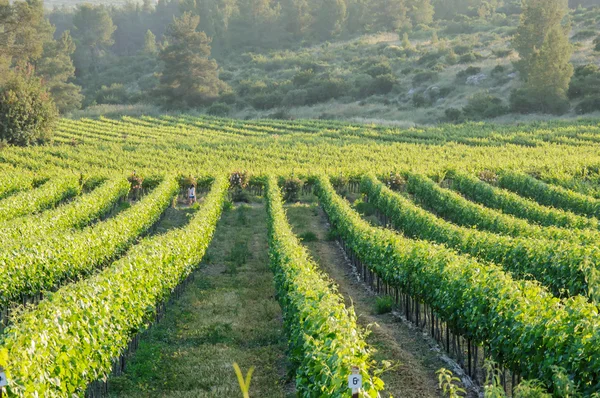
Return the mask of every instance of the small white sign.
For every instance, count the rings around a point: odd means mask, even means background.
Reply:
[[[8,385],[8,382],[6,376],[4,372],[0,372],[0,388]]]
[[[348,378],[348,387],[351,389],[357,389],[355,390],[362,388],[362,375],[358,374],[351,374]]]

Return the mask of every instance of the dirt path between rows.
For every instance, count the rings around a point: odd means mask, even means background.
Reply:
[[[354,305],[360,324],[364,327],[371,325],[372,332],[367,342],[378,351],[375,355],[376,360],[392,360],[397,366],[383,376],[386,386],[384,396],[392,395],[396,398],[425,398],[442,396],[435,371],[448,365],[441,360],[438,354],[428,343],[420,331],[402,322],[392,314],[376,315],[376,296],[367,290],[363,284],[357,281],[341,249],[336,242],[327,240],[328,226],[325,216],[320,208],[315,205],[298,204],[288,207],[288,217],[296,235],[302,235],[310,231],[317,236],[317,240],[302,242],[310,251],[313,258],[332,279],[337,285],[340,293],[344,296],[347,305]]]

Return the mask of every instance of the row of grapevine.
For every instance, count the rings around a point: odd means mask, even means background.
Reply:
[[[159,219],[164,210],[172,203],[173,197],[179,192],[179,185],[175,178],[168,177],[155,190],[145,197],[137,204],[110,219],[80,231],[53,234],[31,246],[25,247],[15,253],[0,252],[0,278],[3,282],[3,287],[0,293],[0,305],[6,305],[25,296],[33,296],[45,290],[51,289],[67,280],[77,279],[99,267],[106,265],[128,249],[140,235],[148,231]]]
[[[447,245],[462,253],[468,254],[503,266],[505,270],[520,278],[534,278],[547,287],[557,296],[582,294],[590,296],[600,303],[600,250],[596,247],[586,247],[563,240],[548,240],[505,236],[458,226],[444,220],[414,204],[411,200],[387,188],[373,176],[364,176],[361,185],[361,190],[394,227],[409,237],[428,240]]]
[[[287,121],[234,121],[223,119],[180,117],[170,117],[107,119],[72,121],[61,121],[58,132],[68,131],[61,142],[51,152],[44,148],[32,148],[13,150],[3,155],[5,162],[39,171],[48,166],[53,169],[78,168],[83,164],[90,167],[117,170],[134,169],[143,173],[168,169],[176,172],[190,169],[201,170],[210,175],[239,169],[266,174],[271,172],[308,175],[318,169],[347,176],[369,171],[379,174],[390,172],[390,165],[409,164],[419,173],[432,174],[452,167],[461,170],[479,170],[520,169],[525,163],[529,169],[544,171],[562,167],[565,173],[575,173],[587,164],[598,160],[597,152],[586,146],[579,148],[557,145],[541,146],[537,149],[500,146],[491,153],[487,148],[458,145],[427,145],[428,156],[422,157],[423,146],[394,141],[397,135],[411,140],[430,141],[444,128],[429,129],[391,130],[384,134],[372,126],[355,126],[341,123],[334,126],[302,121],[291,123],[292,133],[286,133]],[[480,126],[471,126],[447,131],[450,139],[454,134],[480,136]],[[319,147],[319,156],[315,156],[314,147]],[[340,139],[344,140],[344,146],[339,145]]]
[[[36,307],[18,315],[3,337],[0,347],[0,364],[5,370],[9,382],[8,391],[10,396],[29,397],[33,396],[50,397],[82,396],[90,383],[105,377],[110,372],[113,358],[118,358],[136,333],[144,328],[153,317],[156,306],[165,301],[178,284],[182,281],[198,266],[212,238],[227,193],[228,179],[221,177],[216,180],[199,211],[185,228],[174,230],[162,235],[144,240],[133,248],[129,254],[100,273],[82,281],[64,287],[44,300]]]
[[[31,189],[34,183],[34,178],[28,173],[20,171],[17,171],[11,168],[2,168],[0,171],[2,178],[0,178],[0,200],[5,198],[14,193],[28,189]]]
[[[499,173],[497,184],[501,187],[517,193],[525,197],[533,199],[541,204],[571,211],[575,213],[592,217],[600,217],[600,200],[586,195],[571,191],[567,189],[557,186],[548,184],[523,173],[509,172]]]
[[[452,189],[457,191],[469,199],[490,208],[500,210],[505,213],[545,226],[556,226],[570,228],[590,228],[599,229],[599,224],[597,219],[580,216],[570,212],[550,207],[543,206],[532,200],[524,198],[512,192],[497,188],[491,185],[486,183],[475,177],[461,172],[451,171],[448,176]]]
[[[50,233],[54,233],[72,228],[79,229],[85,227],[104,215],[112,209],[120,199],[124,198],[129,193],[130,183],[124,177],[118,177],[104,182],[101,186],[95,189],[91,193],[83,195],[70,203],[60,206],[55,209],[46,211],[40,214],[21,217],[0,224],[0,244],[5,248],[11,246],[21,246],[26,242],[30,242],[42,239]]]
[[[560,300],[538,284],[514,280],[498,266],[458,255],[447,248],[426,242],[405,238],[388,230],[372,227],[350,208],[349,203],[337,195],[326,176],[317,178],[317,193],[335,231],[363,263],[368,265],[384,282],[431,306],[437,315],[447,322],[452,329],[472,340],[484,345],[497,361],[526,378],[539,379],[549,387],[564,374],[572,378],[578,390],[588,395],[600,389],[600,323],[597,306],[589,303],[582,297]]]
[[[81,187],[78,178],[73,175],[67,177],[51,179],[38,188],[27,190],[13,195],[0,201],[0,222],[26,215],[40,212],[55,206],[64,200],[78,195],[81,191]]]
[[[306,397],[324,396],[331,397],[347,397],[351,395],[346,382],[353,366],[359,367],[364,380],[363,389],[371,397],[377,396],[377,391],[383,390],[383,383],[379,378],[369,375],[372,363],[367,345],[356,323],[356,316],[352,307],[347,309],[341,296],[330,287],[331,283],[318,269],[293,233],[286,217],[279,187],[276,178],[272,177],[268,179],[267,194],[267,201],[271,266],[274,273],[279,300],[284,312],[284,322],[289,338],[289,350],[291,363],[296,370],[296,387],[299,394]]]
[[[600,232],[591,230],[576,230],[554,227],[543,227],[531,224],[524,220],[483,206],[469,201],[453,191],[443,188],[425,176],[413,173],[405,173],[407,179],[406,188],[407,192],[414,196],[419,203],[432,210],[438,215],[455,223],[467,227],[475,227],[479,229],[517,237],[533,237],[547,239],[563,239],[585,243],[600,243]]]

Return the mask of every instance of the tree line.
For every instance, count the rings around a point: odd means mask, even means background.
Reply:
[[[160,0],[154,5],[148,0],[140,4],[129,3],[122,7],[83,4],[71,9],[60,8],[45,14],[42,0],[0,1],[0,125],[0,139],[5,139],[30,125],[40,126],[57,115],[92,103],[101,97],[104,103],[122,101],[123,85],[104,86],[103,74],[118,74],[122,63],[139,65],[141,91],[161,104],[174,108],[201,106],[233,93],[227,84],[219,79],[217,62],[211,56],[227,54],[304,46],[365,33],[385,31],[408,32],[419,27],[430,25],[439,19],[490,18],[497,12],[521,14],[521,22],[513,45],[522,58],[516,65],[524,82],[523,88],[513,94],[514,100],[529,103],[532,97],[543,101],[542,110],[552,110],[562,106],[573,70],[569,62],[572,50],[568,40],[568,0],[525,0],[521,1],[483,0]],[[36,143],[35,134],[20,133],[21,138],[11,141],[23,144]],[[19,110],[20,119],[6,114],[21,103],[31,104]],[[571,0],[571,6],[579,5],[585,0]]]

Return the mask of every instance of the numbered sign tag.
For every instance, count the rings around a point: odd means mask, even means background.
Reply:
[[[361,388],[362,388],[362,375],[358,374],[351,374],[348,378],[348,386],[350,389],[357,390]]]
[[[0,373],[0,388],[8,385],[8,382],[5,374],[2,370]]]

